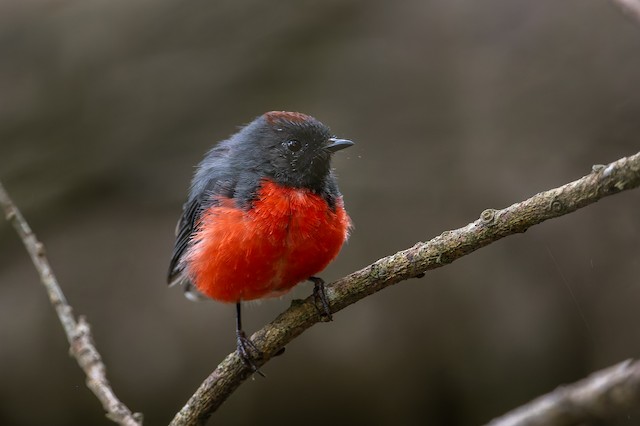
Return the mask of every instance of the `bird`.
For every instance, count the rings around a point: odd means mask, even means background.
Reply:
[[[269,111],[258,117],[231,136],[213,146],[198,165],[191,182],[189,193],[175,231],[175,243],[169,266],[168,281],[170,285],[183,285],[186,297],[192,300],[210,299],[236,305],[236,347],[241,360],[255,372],[261,373],[253,361],[263,356],[243,330],[241,304],[249,301],[282,296],[303,280],[314,283],[313,294],[316,306],[325,320],[332,319],[323,279],[317,276],[338,254],[348,238],[352,226],[331,165],[333,154],[354,145],[353,141],[336,137],[328,127],[313,117],[299,112]]]

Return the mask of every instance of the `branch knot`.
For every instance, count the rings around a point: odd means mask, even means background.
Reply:
[[[481,223],[486,226],[490,226],[494,224],[495,224],[496,220],[497,212],[495,209],[486,209],[481,213],[480,218]]]

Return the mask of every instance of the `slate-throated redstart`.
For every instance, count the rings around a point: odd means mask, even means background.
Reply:
[[[323,270],[337,255],[348,236],[350,222],[330,164],[333,153],[353,145],[352,141],[334,137],[328,127],[311,116],[294,112],[271,111],[257,118],[228,139],[218,143],[204,157],[193,177],[189,196],[176,229],[176,242],[171,260],[168,279],[170,284],[183,283],[187,298],[198,299],[203,295],[218,301],[236,304],[236,329],[238,353],[246,364],[255,370],[250,351],[260,357],[259,351],[245,335],[241,322],[241,302],[283,295],[300,282],[307,280],[314,282],[313,293],[317,302],[321,303],[325,317],[331,320],[331,313],[326,298],[323,279],[313,276]]]

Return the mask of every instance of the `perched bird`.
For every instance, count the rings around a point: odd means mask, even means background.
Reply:
[[[258,358],[261,354],[243,332],[241,318],[241,302],[279,296],[306,279],[314,283],[314,297],[321,304],[325,318],[332,319],[322,280],[315,276],[336,257],[347,238],[351,223],[345,209],[331,166],[332,153],[353,145],[352,141],[333,136],[328,127],[311,116],[295,112],[271,111],[257,118],[228,139],[220,142],[209,151],[199,165],[192,180],[189,196],[176,229],[176,239],[168,275],[169,285],[184,283],[186,296],[191,299],[206,297],[236,305],[236,332],[238,353],[245,363],[257,371],[251,359],[252,351]]]

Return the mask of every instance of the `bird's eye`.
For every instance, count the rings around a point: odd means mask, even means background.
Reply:
[[[302,146],[302,145],[300,142],[300,141],[293,139],[289,140],[285,143],[285,144],[288,149],[293,152],[296,152],[300,150]]]

